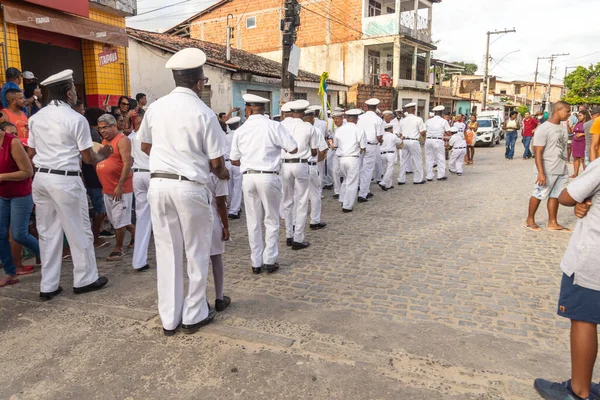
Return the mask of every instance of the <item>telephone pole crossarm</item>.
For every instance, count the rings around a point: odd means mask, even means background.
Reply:
[[[514,28],[510,30],[496,31],[488,31],[487,34],[486,55],[485,60],[485,70],[483,82],[483,87],[482,110],[485,110],[487,106],[487,100],[489,88],[489,65],[490,53],[489,55],[490,47],[490,39],[491,35],[503,34],[510,33],[515,33],[516,31]]]

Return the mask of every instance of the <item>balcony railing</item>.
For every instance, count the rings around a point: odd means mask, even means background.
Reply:
[[[422,90],[429,90],[430,85],[426,82],[415,81],[411,80],[399,79],[398,82],[398,87],[407,88],[417,89]]]
[[[422,42],[431,43],[431,29],[429,20],[417,15],[412,10],[398,14],[398,13],[363,18],[363,32],[366,37],[378,37],[402,34],[412,37]],[[415,25],[415,17],[416,19],[416,30],[414,29]]]

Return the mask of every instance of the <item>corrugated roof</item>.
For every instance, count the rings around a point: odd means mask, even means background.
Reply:
[[[282,66],[281,63],[238,49],[231,48],[231,62],[226,62],[226,46],[210,42],[176,36],[163,33],[155,33],[131,28],[127,28],[128,35],[132,38],[174,53],[182,49],[191,47],[198,48],[204,51],[207,57],[207,63],[235,70],[239,72],[245,72],[260,76],[280,79]],[[320,76],[315,74],[300,70],[296,80],[310,82],[320,82]],[[348,86],[332,80],[327,80],[329,84]]]

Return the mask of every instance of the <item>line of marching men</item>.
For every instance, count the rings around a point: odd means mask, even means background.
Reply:
[[[165,66],[172,71],[176,88],[150,106],[132,140],[134,159],[134,178],[146,191],[147,197],[136,194],[136,207],[143,206],[145,211],[137,213],[139,226],[146,232],[153,231],[156,250],[158,307],[165,335],[171,336],[180,328],[186,333],[192,333],[213,320],[217,311],[226,309],[232,300],[223,294],[223,243],[229,239],[227,210],[224,199],[230,194],[229,217],[238,217],[243,192],[253,274],[278,271],[278,245],[280,217],[284,216],[287,243],[294,251],[309,247],[305,234],[309,201],[311,205],[310,228],[317,230],[327,226],[320,219],[322,178],[327,170],[325,159],[330,158],[334,189],[339,186],[339,198],[344,212],[352,212],[356,197],[360,203],[368,200],[371,180],[378,157],[385,160],[385,172],[380,183],[383,190],[391,188],[391,176],[398,146],[403,145],[399,184],[404,184],[409,160],[415,170],[415,184],[424,183],[419,136],[436,141],[451,130],[439,114],[425,123],[415,115],[415,104],[406,105],[407,116],[400,122],[400,135],[394,132],[394,123],[385,124],[375,112],[379,100],[369,99],[366,114],[359,110],[334,110],[329,130],[315,119],[315,110],[302,100],[284,104],[281,123],[264,116],[268,100],[251,94],[244,95],[247,119],[242,126],[238,118],[229,121],[230,133],[224,134],[216,116],[200,99],[206,80],[203,69],[207,56],[199,49],[187,48],[173,55]],[[29,151],[37,172],[32,187],[36,204],[42,266],[41,298],[48,301],[61,293],[60,278],[63,231],[70,243],[73,262],[73,291],[78,294],[101,290],[109,280],[98,275],[85,189],[81,180],[80,159],[93,166],[118,153],[109,145],[93,150],[88,123],[69,107],[78,101],[71,70],[51,76],[43,84],[49,92],[50,104],[30,120]],[[450,167],[458,173],[465,147],[461,133],[457,132],[449,142],[455,147]],[[206,291],[209,260],[212,264],[217,296],[214,309],[207,304]],[[443,146],[436,143],[432,152],[438,165],[438,180],[446,179]],[[135,242],[135,253],[147,253],[148,239]],[[187,259],[188,291],[184,293],[184,251]],[[107,129],[115,122],[107,118],[103,127]]]

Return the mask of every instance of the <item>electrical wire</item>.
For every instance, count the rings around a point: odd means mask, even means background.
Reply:
[[[164,6],[156,8],[146,12],[140,13],[133,17],[134,18],[138,16],[139,16],[151,13],[162,10],[168,8],[178,5],[190,2],[191,0],[184,0],[179,2]]]

